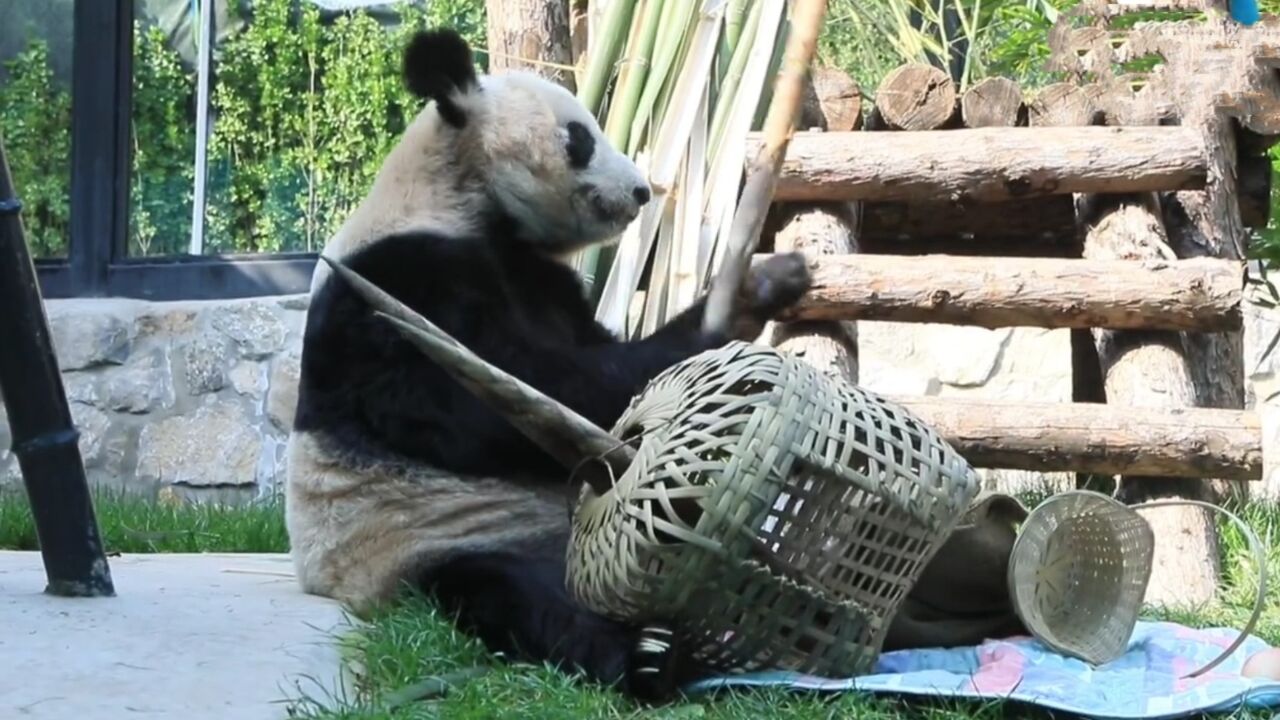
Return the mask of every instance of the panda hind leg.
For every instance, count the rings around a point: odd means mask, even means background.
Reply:
[[[581,673],[590,680],[613,687],[641,701],[663,701],[674,695],[682,678],[681,663],[674,661],[679,648],[653,640],[654,629],[642,629],[608,619],[584,608],[571,598],[566,588],[563,560],[504,552],[477,552],[460,555],[424,573],[419,580],[421,588],[465,631],[479,638],[490,651],[524,662],[547,662],[565,671]]]

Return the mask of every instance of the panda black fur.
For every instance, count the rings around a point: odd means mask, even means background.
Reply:
[[[649,380],[672,364],[732,338],[754,339],[768,319],[800,298],[810,280],[800,255],[779,256],[753,270],[735,307],[734,329],[724,337],[701,332],[702,301],[642,341],[620,342],[595,321],[576,276],[559,258],[586,245],[616,237],[647,202],[650,188],[629,159],[608,145],[593,117],[565,89],[535,76],[515,72],[477,78],[467,44],[452,31],[417,34],[404,53],[405,84],[429,102],[385,160],[369,194],[324,249],[486,358],[607,429]],[[577,493],[565,470],[380,320],[322,263],[316,269],[303,344],[298,404],[289,446],[287,521],[298,577],[305,591],[336,598],[360,614],[389,599],[407,582],[435,596],[441,607],[495,651],[533,661],[548,661],[634,693],[652,693],[632,671],[639,630],[598,616],[573,603],[564,585],[564,562],[571,504]]]

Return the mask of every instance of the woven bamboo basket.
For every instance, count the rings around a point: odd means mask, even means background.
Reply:
[[[978,474],[939,435],[900,407],[768,347],[733,342],[669,368],[637,396],[611,433],[636,449],[634,460],[604,493],[586,485],[576,510],[568,560],[568,587],[581,602],[600,613],[634,622],[671,622],[699,661],[725,673],[774,667],[832,677],[848,677],[872,670],[891,620],[904,597],[979,491]]]
[[[1136,624],[1152,569],[1154,534],[1147,522],[1131,508],[1108,496],[1089,491],[1070,491],[1050,497],[1034,509],[1023,524],[1011,554],[1008,575],[1009,589],[1016,611],[1033,635],[1054,650],[1096,664],[1105,663],[1124,652]]]

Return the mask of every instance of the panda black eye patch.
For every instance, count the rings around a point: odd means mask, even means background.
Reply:
[[[576,121],[571,121],[566,126],[569,136],[567,147],[570,165],[576,168],[585,168],[589,163],[593,155],[595,147],[595,139],[587,128],[583,124]]]

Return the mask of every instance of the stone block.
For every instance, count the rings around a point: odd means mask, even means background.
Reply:
[[[298,398],[298,385],[300,374],[300,357],[294,353],[278,356],[272,366],[268,385],[267,406],[268,416],[273,424],[282,431],[287,432],[291,430]]]
[[[143,427],[139,442],[138,478],[164,483],[203,486],[228,485],[232,486],[253,485],[258,481],[257,467],[263,448],[262,433],[252,427],[250,419],[239,403],[224,401],[205,403],[190,415],[172,417]]]
[[[184,374],[188,393],[194,396],[217,392],[225,387],[227,382],[226,369],[232,356],[232,350],[229,342],[221,334],[209,333],[195,338],[183,348]]]
[[[214,310],[211,323],[214,328],[228,337],[234,342],[241,357],[248,359],[262,360],[283,349],[287,334],[287,328],[278,315],[264,302],[247,302]]]
[[[229,374],[230,381],[236,392],[256,400],[261,400],[267,388],[267,381],[265,368],[261,363],[249,361],[242,361],[235,366]]]
[[[82,305],[77,305],[78,312],[50,313],[49,323],[53,344],[60,369],[65,371],[91,368],[103,365],[119,365],[124,363],[129,356],[134,335],[134,329],[130,322],[114,313],[93,311]]]
[[[105,383],[105,404],[111,410],[136,414],[141,414],[172,407],[176,401],[167,348],[158,348],[146,354],[131,359],[127,366],[108,374]]]

